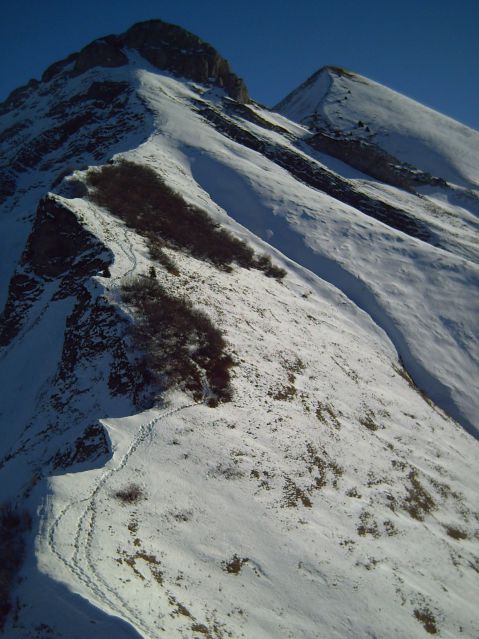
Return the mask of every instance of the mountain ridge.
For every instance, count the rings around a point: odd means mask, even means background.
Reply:
[[[346,137],[365,142],[371,142],[398,159],[437,177],[477,191],[479,180],[475,159],[479,152],[479,132],[431,109],[393,90],[353,72],[331,66],[320,69],[276,105],[275,109],[293,119],[304,123],[314,131],[327,132],[334,137]],[[448,148],[459,138],[457,148]]]
[[[34,87],[10,112],[0,115],[3,173],[14,185],[1,201],[2,286],[7,302],[2,318],[1,384],[0,500],[30,514],[34,526],[29,533],[25,518],[3,517],[24,542],[7,582],[11,614],[0,616],[7,636],[84,638],[94,626],[97,637],[316,637],[319,629],[332,637],[473,635],[478,622],[474,593],[477,571],[477,400],[474,390],[479,355],[474,323],[479,278],[475,200],[462,186],[422,175],[416,167],[401,166],[381,180],[316,148],[313,131],[251,101],[236,100],[214,81],[203,83],[157,68],[132,49],[123,52],[129,64],[89,67],[67,78],[64,67],[42,87]],[[230,389],[221,398],[213,390],[225,372],[210,366],[225,353]],[[193,250],[187,224],[192,215],[199,222],[194,234],[207,250]],[[245,259],[231,260],[226,237]]]
[[[170,71],[184,77],[201,82],[213,81],[239,102],[247,102],[249,98],[246,86],[243,81],[230,70],[229,63],[217,53],[213,47],[182,27],[156,19],[136,23],[122,34],[105,36],[94,40],[79,51],[51,64],[42,74],[40,81],[32,79],[24,86],[14,89],[0,105],[0,113],[13,106],[18,106],[21,100],[31,89],[36,88],[42,83],[49,82],[60,74],[65,73],[73,77],[84,72],[93,67],[119,67],[127,64],[128,60],[121,49],[126,48],[138,51],[147,61],[157,68]]]

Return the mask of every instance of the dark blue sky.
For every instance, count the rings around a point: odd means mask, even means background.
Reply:
[[[0,101],[13,89],[40,74],[48,65],[103,35],[124,31],[135,22],[156,17],[181,25],[209,42],[229,60],[234,70],[245,79],[253,98],[269,106],[273,105],[320,67],[329,64],[346,67],[389,86],[479,130],[479,0],[362,0],[275,0],[238,1],[234,0],[127,0],[82,0],[74,4],[63,0],[15,0],[3,3],[0,24]]]

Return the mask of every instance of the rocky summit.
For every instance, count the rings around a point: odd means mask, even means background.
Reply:
[[[49,67],[40,79],[14,91],[0,107],[0,610],[0,633],[11,639],[264,638],[477,637],[479,397],[478,289],[479,133],[354,72],[325,66],[271,110],[256,103],[229,65],[211,46],[179,27],[153,19],[100,39]]]

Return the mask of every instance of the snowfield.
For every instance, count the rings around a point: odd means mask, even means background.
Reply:
[[[260,121],[229,112],[220,91],[160,73],[132,54],[128,68],[101,69],[101,79],[129,82],[134,87],[141,126],[112,147],[110,156],[149,166],[186,200],[287,271],[282,282],[235,265],[230,273],[183,252],[165,248],[180,272],[174,276],[151,260],[144,238],[71,186],[85,183],[89,166],[106,163],[87,154],[62,182],[50,186],[59,169],[37,173],[37,187],[7,200],[2,212],[2,232],[13,227],[12,244],[2,283],[5,294],[31,228],[33,204],[43,187],[112,255],[108,273],[88,279],[89,305],[104,299],[130,319],[119,292],[122,284],[154,267],[165,289],[207,313],[223,334],[233,358],[233,400],[212,408],[177,389],[169,389],[153,408],[138,413],[129,399],[111,394],[104,382],[111,363],[108,356],[79,356],[73,378],[60,381],[56,375],[76,298],[57,299],[57,281],[52,278],[31,306],[19,334],[0,353],[2,438],[0,451],[1,499],[22,496],[35,516],[15,597],[16,606],[5,627],[6,637],[120,638],[353,639],[372,637],[478,637],[479,431],[478,265],[476,200],[464,190],[477,188],[478,134],[362,77],[323,72],[280,104],[281,116],[254,105],[248,108]],[[360,119],[369,124],[383,147],[400,159],[453,182],[454,190],[423,188],[419,196],[383,184],[305,146],[307,117],[316,113],[335,122],[334,103],[346,91],[348,107],[340,104],[346,129]],[[432,229],[437,246],[413,237],[306,183],[265,154],[237,141],[204,116],[205,106],[268,148],[295,153],[314,167],[334,172],[359,193],[405,210]],[[50,470],[54,452],[92,424],[104,427],[106,445],[96,457]]]
[[[479,171],[477,159],[479,154],[479,132],[433,110],[397,92],[355,73],[333,67],[324,67],[315,74],[278,104],[275,109],[292,120],[307,125],[325,126],[350,134],[356,138],[371,139],[382,148],[404,162],[460,186],[477,190],[479,186]]]

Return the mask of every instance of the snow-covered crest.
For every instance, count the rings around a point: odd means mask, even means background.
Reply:
[[[334,67],[324,67],[278,104],[275,109],[290,119],[310,126],[357,139],[371,141],[401,161],[455,184],[468,188],[479,190],[479,172],[477,159],[479,155],[479,133],[450,118],[436,112],[395,91],[357,74]]]

